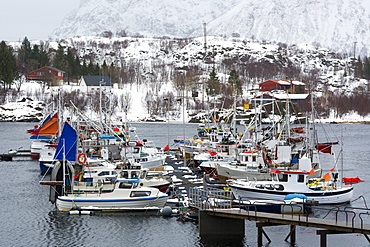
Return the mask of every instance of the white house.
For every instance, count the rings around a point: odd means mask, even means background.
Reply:
[[[80,80],[80,90],[83,92],[88,93],[99,92],[100,88],[104,89],[108,89],[108,90],[112,89],[112,84],[109,76],[82,76]]]

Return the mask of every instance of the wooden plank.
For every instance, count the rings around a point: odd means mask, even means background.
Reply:
[[[63,181],[40,181],[40,183],[39,181],[40,185],[63,185]]]

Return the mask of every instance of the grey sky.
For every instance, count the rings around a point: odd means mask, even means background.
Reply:
[[[66,15],[79,6],[80,0],[0,0],[0,41],[22,41],[26,35],[29,40],[47,40],[50,34],[59,26]]]

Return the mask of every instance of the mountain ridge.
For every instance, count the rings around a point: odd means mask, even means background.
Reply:
[[[225,2],[218,0],[204,0],[197,2],[190,0],[182,0],[176,1],[164,0],[81,0],[79,9],[72,11],[63,21],[60,27],[53,32],[52,37],[56,39],[69,38],[77,36],[88,36],[100,34],[106,31],[117,33],[123,30],[130,35],[138,34],[150,37],[159,37],[163,36],[176,37],[203,37],[203,23],[207,23],[207,35],[231,36],[236,34],[241,37],[272,41],[290,44],[306,43],[313,44],[332,49],[343,53],[355,55],[367,55],[369,50],[367,42],[370,38],[370,2],[359,0],[303,0],[289,1],[267,0],[262,2],[258,0],[232,0]]]

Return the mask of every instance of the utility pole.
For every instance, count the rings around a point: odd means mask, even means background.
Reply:
[[[356,51],[356,45],[357,41],[353,42],[354,44],[354,53],[353,51],[354,55],[354,59],[356,59],[356,53],[355,55]]]
[[[207,49],[206,34],[206,23],[203,23],[204,33],[204,58],[207,54]]]

